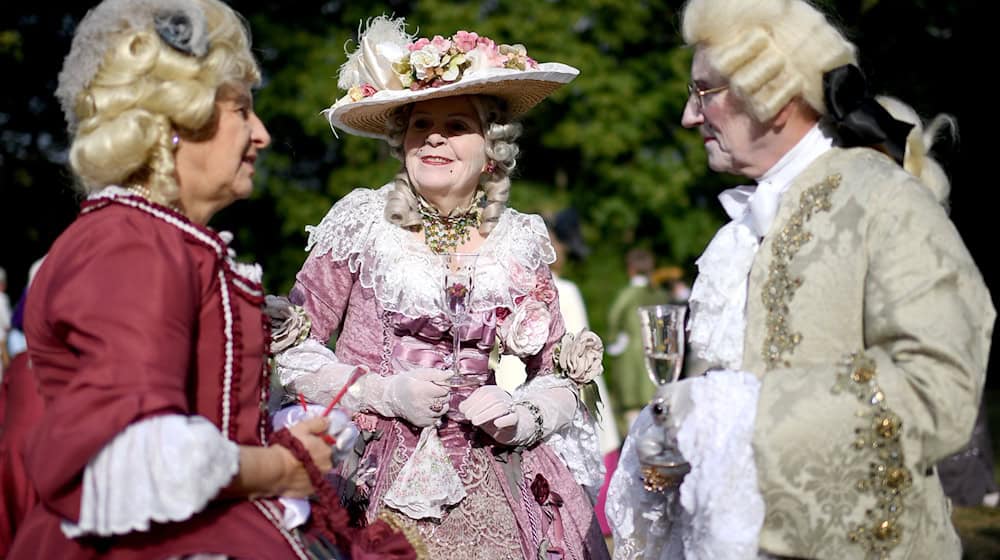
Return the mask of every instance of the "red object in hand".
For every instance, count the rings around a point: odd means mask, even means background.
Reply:
[[[334,397],[324,411],[322,416],[327,416],[334,407],[344,395],[351,386],[363,375],[368,371],[364,368],[358,365],[354,370],[348,380],[341,389]]]

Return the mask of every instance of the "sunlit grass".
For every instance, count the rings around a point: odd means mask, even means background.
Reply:
[[[962,540],[964,550],[963,559],[972,560],[991,560],[1000,558],[1000,508],[982,507],[955,507],[952,518]],[[994,478],[1000,483],[1000,391],[991,391],[984,394],[983,398],[987,408],[987,415],[994,456]]]

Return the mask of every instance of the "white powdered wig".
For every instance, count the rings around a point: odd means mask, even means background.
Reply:
[[[805,0],[690,0],[683,10],[682,33],[686,43],[704,50],[712,67],[728,79],[731,87],[745,101],[751,114],[761,122],[767,121],[795,97],[800,97],[820,114],[826,114],[823,90],[823,73],[846,64],[857,64],[855,46],[819,11]]]

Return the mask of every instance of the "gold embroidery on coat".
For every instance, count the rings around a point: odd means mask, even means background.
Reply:
[[[874,361],[860,353],[853,353],[845,361],[845,371],[838,374],[836,383],[833,388],[833,393],[849,392],[854,393],[865,407],[864,414],[865,424],[855,429],[856,437],[853,446],[860,451],[871,450],[876,454],[870,465],[868,477],[857,481],[856,487],[859,492],[871,492],[876,499],[876,505],[866,512],[866,520],[858,524],[847,535],[850,541],[858,544],[864,549],[868,560],[888,558],[890,551],[901,541],[903,528],[898,521],[903,511],[903,498],[912,484],[912,474],[905,464],[901,441],[902,419],[887,407],[883,392],[876,382],[876,365]]]
[[[761,293],[766,313],[765,325],[767,331],[763,345],[763,359],[768,370],[782,364],[788,365],[787,361],[783,361],[783,355],[793,350],[801,341],[801,334],[792,331],[787,321],[788,305],[795,292],[802,282],[801,278],[793,278],[788,271],[788,265],[801,247],[812,238],[812,234],[804,228],[806,222],[815,214],[821,211],[829,211],[831,207],[830,197],[833,191],[840,186],[841,174],[834,174],[802,193],[799,200],[799,206],[775,238],[772,247],[773,258],[768,271],[768,276]]]

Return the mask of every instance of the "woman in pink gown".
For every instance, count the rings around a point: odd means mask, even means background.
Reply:
[[[580,396],[600,372],[601,341],[588,331],[566,335],[549,267],[555,256],[540,216],[521,214],[506,207],[520,126],[511,122],[579,72],[559,63],[538,64],[519,46],[499,45],[470,31],[415,41],[404,32],[402,20],[372,19],[340,75],[340,86],[349,92],[325,112],[332,125],[349,133],[386,140],[403,167],[393,181],[379,189],[357,189],[338,202],[317,227],[310,227],[309,254],[290,296],[312,320],[309,338],[278,356],[280,378],[286,389],[316,402],[327,402],[359,368],[368,371],[347,392],[343,402],[354,411],[366,443],[356,463],[342,469],[342,499],[365,521],[388,516],[421,538],[430,558],[607,558],[607,549],[594,516],[593,500],[604,476],[594,423]],[[528,381],[510,394],[495,385],[489,362],[493,351],[517,355],[527,363]],[[326,346],[336,332],[335,352]]]

